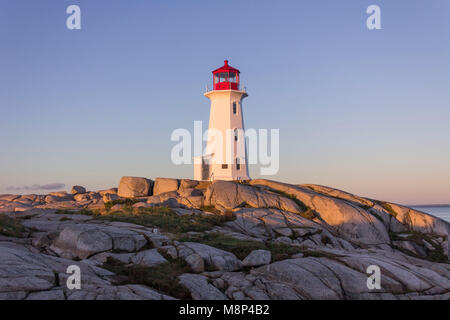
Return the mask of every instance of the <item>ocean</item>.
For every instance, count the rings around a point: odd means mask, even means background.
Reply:
[[[450,204],[449,206],[445,205],[440,206],[436,205],[437,206],[412,206],[413,209],[427,213],[440,218],[449,222],[450,222]]]

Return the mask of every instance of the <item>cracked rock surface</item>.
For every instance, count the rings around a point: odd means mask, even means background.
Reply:
[[[0,218],[6,217],[20,226],[20,233],[10,234],[0,219],[0,299],[62,300],[129,299],[176,299],[166,288],[138,277],[132,280],[130,274],[140,271],[159,272],[160,268],[168,268],[167,273],[176,271],[170,280],[194,299],[227,299],[236,300],[271,299],[450,299],[449,223],[438,218],[400,205],[367,199],[336,189],[315,185],[295,185],[267,180],[253,180],[247,183],[217,181],[205,183],[191,180],[158,178],[156,182],[143,178],[126,177],[120,187],[94,192],[77,185],[71,193],[55,192],[45,195],[0,195]],[[135,212],[151,208],[156,212],[160,206],[170,209],[174,217],[185,223],[188,217],[226,216],[230,218],[200,231],[176,232],[159,225],[143,225],[132,221],[114,221],[106,215],[99,219],[83,210],[105,210],[105,201],[115,201],[113,209]],[[81,273],[81,289],[69,289],[66,284],[71,274],[66,271],[70,265],[79,266]],[[368,289],[368,266],[377,266],[381,273],[381,289]],[[112,261],[126,272],[120,272],[106,266]],[[134,201],[127,204],[121,194]]]

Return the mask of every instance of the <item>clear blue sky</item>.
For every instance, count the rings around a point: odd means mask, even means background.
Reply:
[[[191,166],[173,166],[170,160],[170,133],[177,128],[192,128],[194,120],[208,121],[209,105],[203,94],[205,86],[211,82],[211,70],[221,66],[225,57],[240,70],[249,95],[244,104],[246,128],[280,128],[280,174],[269,178],[294,183],[316,183],[332,186],[365,196],[410,204],[450,202],[450,1],[374,0],[243,1],[51,0],[0,0],[0,193],[8,193],[7,188],[51,183],[80,184],[92,189],[116,186],[122,175],[182,177],[193,177]],[[80,5],[82,12],[82,30],[72,31],[66,28],[66,7],[72,4]],[[382,30],[369,31],[366,27],[366,9],[371,3],[381,6]],[[258,168],[251,168],[252,178],[258,177]]]

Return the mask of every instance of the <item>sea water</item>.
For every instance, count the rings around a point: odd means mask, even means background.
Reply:
[[[416,210],[424,212],[440,218],[449,222],[450,222],[450,206],[441,206],[435,205],[437,206],[413,206],[412,208]]]

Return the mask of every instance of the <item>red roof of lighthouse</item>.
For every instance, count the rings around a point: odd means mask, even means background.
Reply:
[[[224,60],[224,65],[221,67],[211,72],[213,73],[213,74],[221,72],[235,72],[240,73],[240,71],[239,70],[228,65],[228,60]]]

